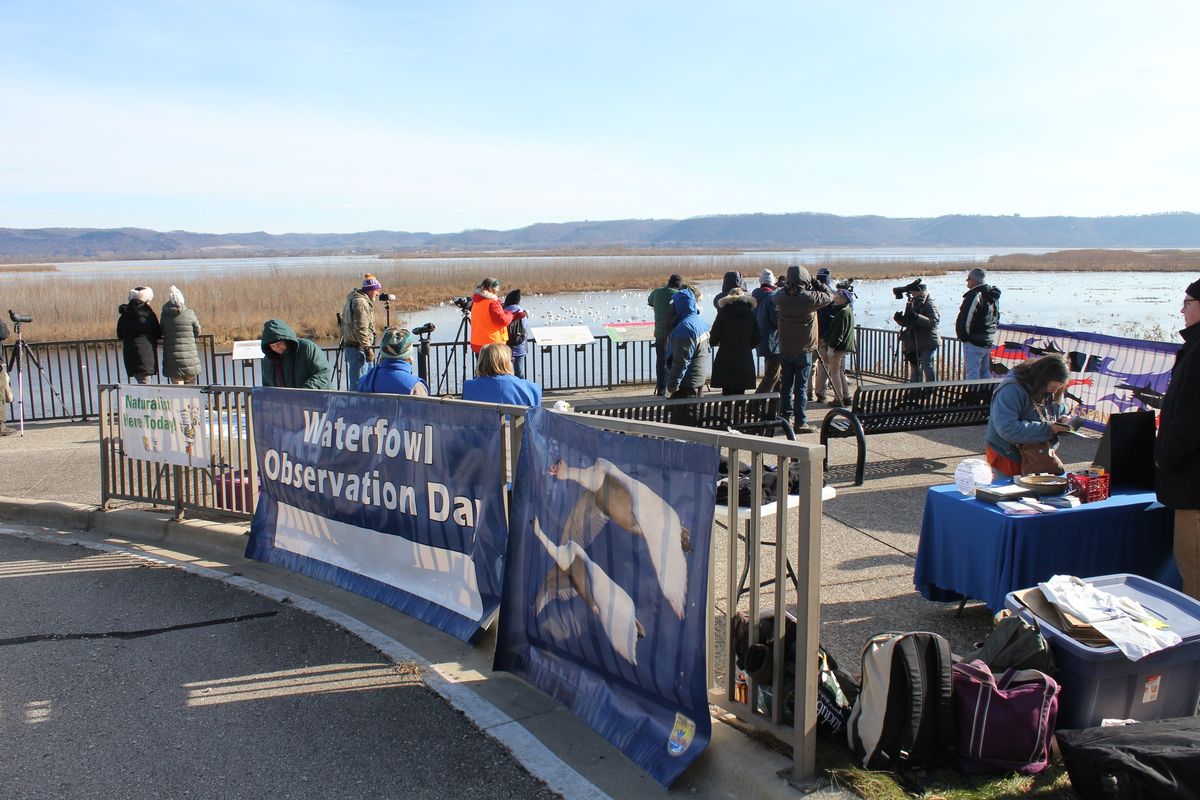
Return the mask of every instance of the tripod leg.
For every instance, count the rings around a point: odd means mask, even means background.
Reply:
[[[64,399],[61,393],[54,384],[49,375],[38,359],[36,355],[29,347],[22,338],[18,338],[17,345],[23,352],[24,357],[34,364],[42,378],[46,386],[50,387],[52,397],[57,399],[64,416],[73,420],[76,416],[69,412]],[[18,369],[20,369],[20,361],[18,361]]]

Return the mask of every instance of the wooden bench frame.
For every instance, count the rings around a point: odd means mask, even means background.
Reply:
[[[722,431],[734,430],[739,432],[774,437],[779,430],[790,440],[796,440],[791,423],[778,414],[779,398],[778,392],[746,395],[726,395],[712,394],[689,398],[667,399],[656,397],[627,398],[623,400],[580,402],[572,407],[577,412],[615,418],[681,425],[709,430]]]
[[[983,379],[979,380],[891,384],[859,387],[854,394],[851,408],[832,408],[823,421],[820,430],[820,444],[826,446],[825,467],[828,471],[828,439],[854,436],[857,441],[857,457],[855,485],[863,485],[865,477],[866,447],[865,436],[870,434],[900,432],[986,424],[989,418],[991,397],[999,379]]]

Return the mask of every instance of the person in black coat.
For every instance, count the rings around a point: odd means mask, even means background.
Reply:
[[[120,316],[117,325],[117,337],[123,341],[123,352],[126,369],[131,381],[141,384],[149,384],[158,371],[158,342],[162,335],[159,319],[149,304],[155,295],[150,287],[136,287],[130,290],[127,303],[119,306]]]
[[[752,296],[735,287],[717,303],[718,312],[710,333],[710,343],[718,348],[712,371],[711,385],[722,390],[723,395],[739,395],[756,386],[757,379],[753,354],[760,337],[755,311],[756,301]]]
[[[1180,333],[1185,342],[1178,352],[1162,405],[1155,448],[1156,494],[1162,504],[1174,510],[1174,554],[1183,582],[1183,592],[1200,600],[1200,279],[1187,286],[1181,311],[1186,325]]]

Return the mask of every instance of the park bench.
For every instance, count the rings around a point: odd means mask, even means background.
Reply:
[[[582,402],[572,407],[575,412],[625,419],[682,425],[710,430],[725,431],[729,430],[772,437],[781,431],[790,441],[795,439],[794,431],[789,421],[779,416],[779,393],[765,393],[748,395],[704,395],[692,398],[666,399],[653,396],[610,401]]]
[[[820,431],[820,443],[825,446],[830,438],[856,437],[857,442],[857,459],[855,485],[863,485],[865,476],[866,450],[865,435],[987,424],[992,394],[999,380],[978,380],[860,386],[854,395],[851,408],[832,408],[823,421]],[[828,447],[824,466],[828,471]]]

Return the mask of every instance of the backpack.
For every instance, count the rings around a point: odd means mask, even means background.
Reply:
[[[523,344],[526,340],[526,333],[523,319],[514,319],[507,327],[507,344],[511,349]]]
[[[865,768],[899,771],[917,767],[930,768],[939,766],[953,759],[957,748],[957,736],[952,699],[952,658],[948,641],[935,632],[879,633],[867,642],[862,655],[861,692],[854,704],[847,726],[847,742]]]
[[[1196,800],[1200,799],[1200,717],[1186,717],[1118,726],[1059,731],[1056,736],[1073,788],[1080,796],[1100,800]]]

